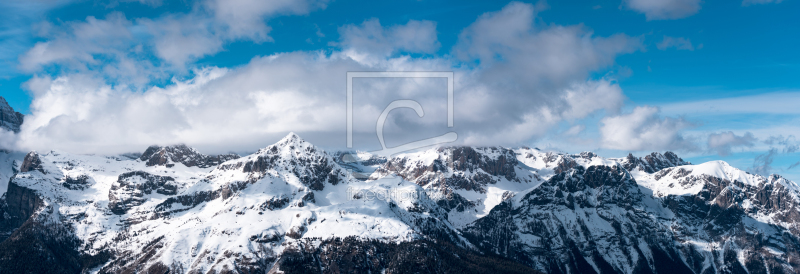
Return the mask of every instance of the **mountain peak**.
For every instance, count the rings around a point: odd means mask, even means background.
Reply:
[[[7,102],[1,95],[0,97],[0,128],[2,128],[17,133],[20,131],[20,127],[23,122],[24,115],[20,113],[15,111]]]
[[[689,162],[685,161],[674,153],[670,151],[668,151],[663,154],[657,152],[653,152],[646,156],[637,158],[630,153],[627,157],[623,158],[620,162],[627,171],[640,170],[649,173],[654,173],[662,169],[672,167],[692,164]]]
[[[195,149],[184,144],[176,144],[178,145],[162,146],[154,145],[147,148],[147,149],[138,160],[145,161],[147,166],[153,166],[160,165],[170,167],[176,163],[181,163],[188,167],[196,166],[201,168],[205,168],[218,165],[228,160],[240,158],[235,154],[228,154],[213,156],[211,156],[200,153]]]
[[[300,137],[300,136],[293,132],[290,132],[278,142],[279,144],[298,143],[302,143],[307,142]]]

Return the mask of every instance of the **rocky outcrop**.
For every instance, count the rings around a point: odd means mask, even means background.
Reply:
[[[34,151],[31,151],[26,155],[20,168],[20,172],[29,172],[35,170],[37,170],[43,173],[46,173],[42,165],[42,161],[41,160],[38,153]]]
[[[108,195],[109,201],[109,209],[116,214],[124,214],[131,208],[140,205],[146,201],[145,195],[156,193],[169,196],[177,194],[177,189],[174,178],[167,176],[162,176],[154,175],[143,171],[127,172],[119,176],[117,181],[112,185]]]
[[[630,154],[619,162],[629,171],[640,170],[649,173],[654,173],[666,168],[674,167],[682,165],[689,165],[692,163],[685,161],[672,152],[668,151],[663,154],[657,152],[653,152],[645,157],[638,158]]]
[[[64,182],[61,184],[66,188],[72,190],[83,190],[89,187],[94,184],[94,180],[87,175],[71,176],[67,175],[64,179]]]
[[[238,159],[240,157],[235,154],[227,154],[212,156],[202,154],[193,148],[192,148],[182,144],[180,145],[166,146],[151,146],[138,158],[149,166],[165,166],[170,167],[177,163],[181,163],[188,167],[195,167],[206,168],[216,166],[228,160]]]
[[[249,174],[248,181],[252,182],[264,178],[271,171],[287,171],[299,179],[302,184],[316,191],[322,190],[326,184],[338,185],[347,175],[346,170],[337,164],[333,157],[304,140],[295,134],[291,133],[275,144],[262,149],[250,156],[218,166],[217,170],[239,170]]]
[[[379,167],[376,173],[381,174],[395,174],[405,179],[416,183],[421,186],[431,185],[443,189],[463,189],[485,193],[487,185],[496,184],[499,179],[504,178],[509,181],[520,182],[520,178],[517,177],[516,170],[517,162],[515,154],[512,150],[500,147],[484,147],[480,148],[466,147],[444,147],[436,149],[435,153],[439,155],[437,159],[431,161],[406,157],[393,158]]]
[[[0,199],[0,242],[11,235],[12,232],[18,228],[34,214],[38,210],[44,205],[43,200],[31,189],[19,186],[12,182],[9,183],[7,192]]]
[[[24,115],[20,113],[15,111],[7,102],[1,95],[0,98],[0,128],[8,130],[18,134],[19,131],[24,119]]]

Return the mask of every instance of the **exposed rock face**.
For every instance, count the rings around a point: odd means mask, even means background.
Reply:
[[[239,170],[250,175],[247,177],[250,182],[266,177],[273,170],[285,170],[290,172],[300,180],[302,184],[313,190],[322,190],[326,184],[337,185],[347,176],[346,170],[337,164],[331,156],[302,139],[293,132],[275,144],[260,150],[254,154],[219,166],[218,170]]]
[[[72,190],[83,190],[94,184],[94,180],[86,175],[80,175],[75,177],[71,176],[66,176],[62,185],[66,188]]]
[[[19,186],[13,182],[8,185],[8,190],[0,200],[0,242],[10,236],[12,232],[18,228],[33,215],[33,213],[43,206],[43,200],[31,189]]]
[[[38,153],[34,151],[31,151],[26,155],[20,168],[20,172],[28,172],[33,170],[37,170],[41,172],[45,173],[45,171],[42,166],[42,163]]]
[[[8,105],[7,101],[2,97],[0,95],[0,128],[1,128],[17,133],[20,131],[20,127],[23,123],[24,115],[18,112],[14,111],[14,109]]]
[[[167,176],[162,176],[154,175],[143,171],[127,172],[120,175],[117,181],[112,185],[108,195],[109,201],[109,209],[116,214],[125,214],[131,208],[140,205],[146,201],[145,195],[153,194],[153,192],[164,195],[175,195],[177,190],[174,178]]]
[[[448,214],[448,220],[458,227],[465,225],[488,213],[492,206],[520,191],[531,187],[540,182],[539,175],[521,166],[514,150],[501,147],[440,147],[424,151],[399,155],[380,165],[369,178],[376,179],[385,176],[397,176],[421,186]]]
[[[112,253],[108,250],[103,250],[93,255],[87,254],[79,251],[81,240],[74,235],[74,230],[69,223],[50,220],[47,216],[55,211],[51,206],[47,206],[41,196],[34,191],[11,182],[8,191],[0,200],[0,272],[7,273],[82,273],[105,263],[110,257]]]
[[[477,221],[463,230],[465,236],[484,251],[504,256],[549,273],[747,273],[796,273],[796,262],[800,261],[800,242],[794,229],[797,223],[797,185],[774,176],[760,181],[754,175],[746,182],[706,175],[695,175],[679,167],[664,169],[653,176],[663,181],[652,184],[671,184],[662,188],[655,188],[655,197],[645,195],[629,173],[618,166],[590,166],[589,168],[577,167],[567,172],[556,175],[518,200],[511,199],[495,207],[489,215]],[[781,226],[769,225],[760,221],[766,218]],[[729,176],[733,176],[733,170],[722,169]],[[658,197],[663,193],[682,193]],[[673,184],[679,190],[670,190]],[[680,191],[694,189],[698,192]]]
[[[800,200],[797,185],[778,175],[772,175],[766,178],[753,176],[751,182],[726,178],[721,178],[709,175],[694,175],[683,168],[669,168],[654,174],[655,180],[669,182],[677,180],[678,187],[689,188],[701,188],[695,195],[667,195],[663,197],[665,205],[674,212],[681,215],[683,220],[694,224],[713,223],[717,217],[726,214],[732,214],[770,220],[795,234],[800,236]],[[707,226],[710,235],[718,235],[731,227],[718,223],[713,226]]]
[[[494,208],[490,214],[464,229],[465,236],[483,250],[508,257],[548,273],[594,273],[593,264],[603,271],[628,273],[639,267],[655,268],[650,263],[653,259],[641,255],[658,253],[675,254],[671,248],[652,250],[660,244],[668,243],[667,239],[660,239],[658,235],[659,228],[654,217],[640,212],[643,195],[628,172],[618,167],[592,166],[587,169],[579,166],[567,172],[557,174],[532,191],[525,195],[516,203],[511,200],[502,203]],[[680,265],[676,264],[675,270],[680,270]]]
[[[202,168],[206,168],[216,166],[223,162],[234,159],[238,159],[240,157],[235,154],[229,154],[210,156],[202,154],[193,148],[180,144],[182,145],[166,146],[151,146],[140,156],[139,160],[146,162],[147,166],[166,166],[170,167],[176,163],[181,163],[188,167],[192,167],[196,166]]]
[[[427,153],[438,154],[436,159],[419,159],[408,157],[393,158],[382,165],[376,172],[380,174],[395,174],[407,180],[412,181],[422,186],[430,185],[443,189],[463,189],[472,191],[485,192],[488,185],[496,184],[501,177],[509,181],[520,182],[526,179],[517,177],[516,171],[517,161],[514,151],[500,147],[483,147],[479,148],[467,147],[443,147]]]
[[[668,151],[663,154],[656,152],[654,152],[644,157],[640,158],[635,157],[631,154],[630,154],[620,162],[628,171],[639,170],[649,173],[654,173],[665,168],[692,164],[685,161],[672,152]]]

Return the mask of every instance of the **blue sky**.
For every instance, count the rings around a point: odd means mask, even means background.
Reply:
[[[324,147],[341,147],[340,118],[341,107],[328,104],[340,100],[339,75],[348,70],[454,70],[461,79],[459,107],[471,110],[456,117],[465,144],[527,145],[573,152],[592,150],[606,156],[640,155],[653,151],[675,150],[693,163],[720,159],[752,172],[783,174],[796,181],[800,179],[797,145],[800,95],[800,24],[796,18],[800,1],[743,1],[649,0],[517,2],[501,1],[308,1],[273,2],[247,1],[72,1],[40,0],[26,4],[4,3],[0,12],[0,90],[11,106],[33,118],[16,140],[7,144],[22,149],[56,148],[81,153],[113,153],[137,149],[147,144],[183,142],[211,152],[229,149],[245,152],[266,145],[291,130]],[[410,141],[442,131],[433,116],[418,121],[403,112],[389,127],[398,136],[394,142]],[[420,100],[440,100],[426,91],[426,83],[416,83],[409,92],[376,83],[378,102],[360,109],[365,116],[372,115],[399,92]],[[367,150],[375,146],[373,127],[366,124],[360,132]],[[227,114],[237,118],[240,123],[216,119]],[[115,121],[131,126],[124,128],[108,126]]]

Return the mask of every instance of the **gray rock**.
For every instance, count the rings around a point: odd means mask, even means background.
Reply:
[[[142,161],[146,162],[146,166],[166,166],[170,167],[176,163],[181,163],[188,167],[192,167],[196,166],[202,168],[206,168],[216,166],[226,161],[239,158],[239,156],[235,154],[228,154],[212,156],[202,154],[193,148],[180,144],[181,145],[165,146],[151,146],[138,158]]]
[[[25,157],[20,169],[20,172],[27,172],[35,170],[37,170],[43,173],[46,173],[43,167],[42,168],[42,163],[38,153],[34,151],[30,151]]]
[[[13,132],[18,133],[22,124],[24,119],[24,115],[20,113],[15,111],[7,102],[4,98],[0,96],[0,127]]]
[[[171,196],[177,194],[177,189],[174,178],[167,176],[161,176],[155,175],[142,171],[123,173],[112,186],[109,192],[109,209],[116,214],[124,214],[133,207],[140,205],[146,201],[145,195],[156,193]]]

